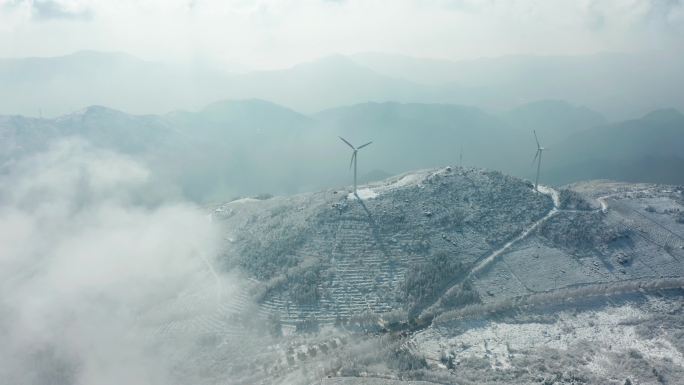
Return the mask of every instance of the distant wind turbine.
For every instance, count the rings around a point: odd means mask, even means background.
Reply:
[[[538,191],[538,184],[540,172],[540,169],[542,154],[545,149],[545,148],[541,146],[538,139],[536,134],[536,130],[533,130],[537,146],[537,149],[533,162],[537,161],[537,170],[535,182],[535,190]]]
[[[371,144],[373,142],[372,141],[364,144],[358,147],[359,148],[354,147],[351,143],[340,136],[339,138],[350,147],[353,151],[353,152],[350,163],[350,168],[351,168],[353,164],[354,172],[354,194],[358,197],[357,190],[357,151]]]

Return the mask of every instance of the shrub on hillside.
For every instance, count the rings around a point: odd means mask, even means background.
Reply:
[[[568,210],[591,210],[592,208],[591,204],[580,194],[572,190],[564,189],[560,191],[559,201],[560,199],[560,208]]]
[[[464,266],[455,254],[444,252],[439,252],[430,256],[427,261],[420,264],[409,270],[403,283],[402,287],[406,300],[410,303],[416,304],[427,299],[433,298],[441,293],[451,281],[464,273]]]
[[[678,224],[679,223],[684,224],[684,211],[681,211],[677,213],[675,219]]]

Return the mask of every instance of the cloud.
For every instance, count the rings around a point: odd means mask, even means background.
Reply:
[[[334,53],[350,53],[376,51],[454,59],[527,53],[542,54],[572,54],[602,51],[645,51],[679,46],[684,37],[681,0],[582,0],[578,1],[488,0],[357,0],[335,1],[309,0],[241,0],[228,2],[216,0],[118,0],[63,0],[48,2],[13,1],[13,10],[0,6],[0,19],[9,33],[0,38],[1,56],[17,56],[61,54],[86,49],[127,52],[146,58],[169,60],[194,60],[198,58],[218,63],[236,62],[255,67],[280,67]],[[60,23],[42,23],[26,11],[26,4],[45,8],[44,15],[88,15],[87,20],[62,19]]]
[[[90,19],[92,16],[92,12],[88,7],[86,2],[79,1],[49,0],[33,0],[32,5],[36,19],[46,20],[55,19],[72,19],[76,20],[83,19]]]
[[[90,5],[91,2],[87,0],[2,0],[0,3],[0,9],[7,13],[25,12],[27,19],[32,19],[38,21],[44,21],[64,19],[71,20],[85,20],[90,19],[93,15]]]
[[[165,342],[155,337],[153,331],[172,315],[157,310],[161,303],[174,303],[181,293],[194,292],[194,312],[215,308],[218,289],[233,282],[226,277],[213,276],[208,268],[219,249],[219,231],[203,211],[190,204],[161,202],[150,207],[137,204],[136,195],[144,193],[150,172],[133,158],[95,148],[78,139],[59,141],[47,151],[18,161],[0,175],[0,340],[0,376],[4,383],[97,384],[169,384],[173,378],[173,368],[179,357],[190,355],[194,345],[179,338]]]

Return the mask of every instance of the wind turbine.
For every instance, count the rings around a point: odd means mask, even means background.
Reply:
[[[537,146],[537,149],[533,162],[537,161],[537,170],[535,182],[535,190],[538,191],[538,183],[540,171],[540,169],[542,154],[545,149],[545,148],[541,146],[539,142],[536,134],[536,130],[533,130]]]
[[[354,172],[354,195],[358,196],[357,191],[357,151],[371,144],[373,142],[372,141],[364,144],[358,147],[359,148],[354,147],[351,143],[340,136],[339,138],[350,147],[353,151],[353,152],[350,163],[350,170],[353,164]]]

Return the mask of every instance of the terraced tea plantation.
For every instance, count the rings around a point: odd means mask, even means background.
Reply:
[[[505,243],[551,210],[553,203],[549,196],[534,192],[527,183],[495,172],[450,168],[402,175],[380,183],[364,187],[358,194],[369,198],[360,200],[344,189],[264,200],[240,200],[220,206],[213,215],[225,224],[227,231],[227,253],[229,266],[237,265],[261,282],[261,305],[263,314],[277,314],[284,324],[295,325],[309,321],[325,324],[344,322],[361,313],[385,313],[395,309],[406,311],[436,298],[460,271],[465,271],[490,250]],[[433,261],[442,255],[452,262],[453,273],[436,280],[431,269]]]
[[[521,383],[568,384],[678,383],[684,374],[683,294],[684,280],[684,189],[674,186],[635,185],[606,182],[588,182],[556,189],[541,186],[539,192],[528,182],[494,172],[457,168],[443,168],[405,174],[359,188],[358,197],[345,188],[288,197],[239,199],[213,208],[212,219],[224,228],[225,246],[220,266],[213,267],[217,272],[238,271],[242,281],[226,294],[208,271],[204,288],[182,294],[176,301],[151,310],[155,335],[201,341],[197,354],[185,358],[177,370],[192,374],[194,383],[213,383],[270,384],[498,384]]]

